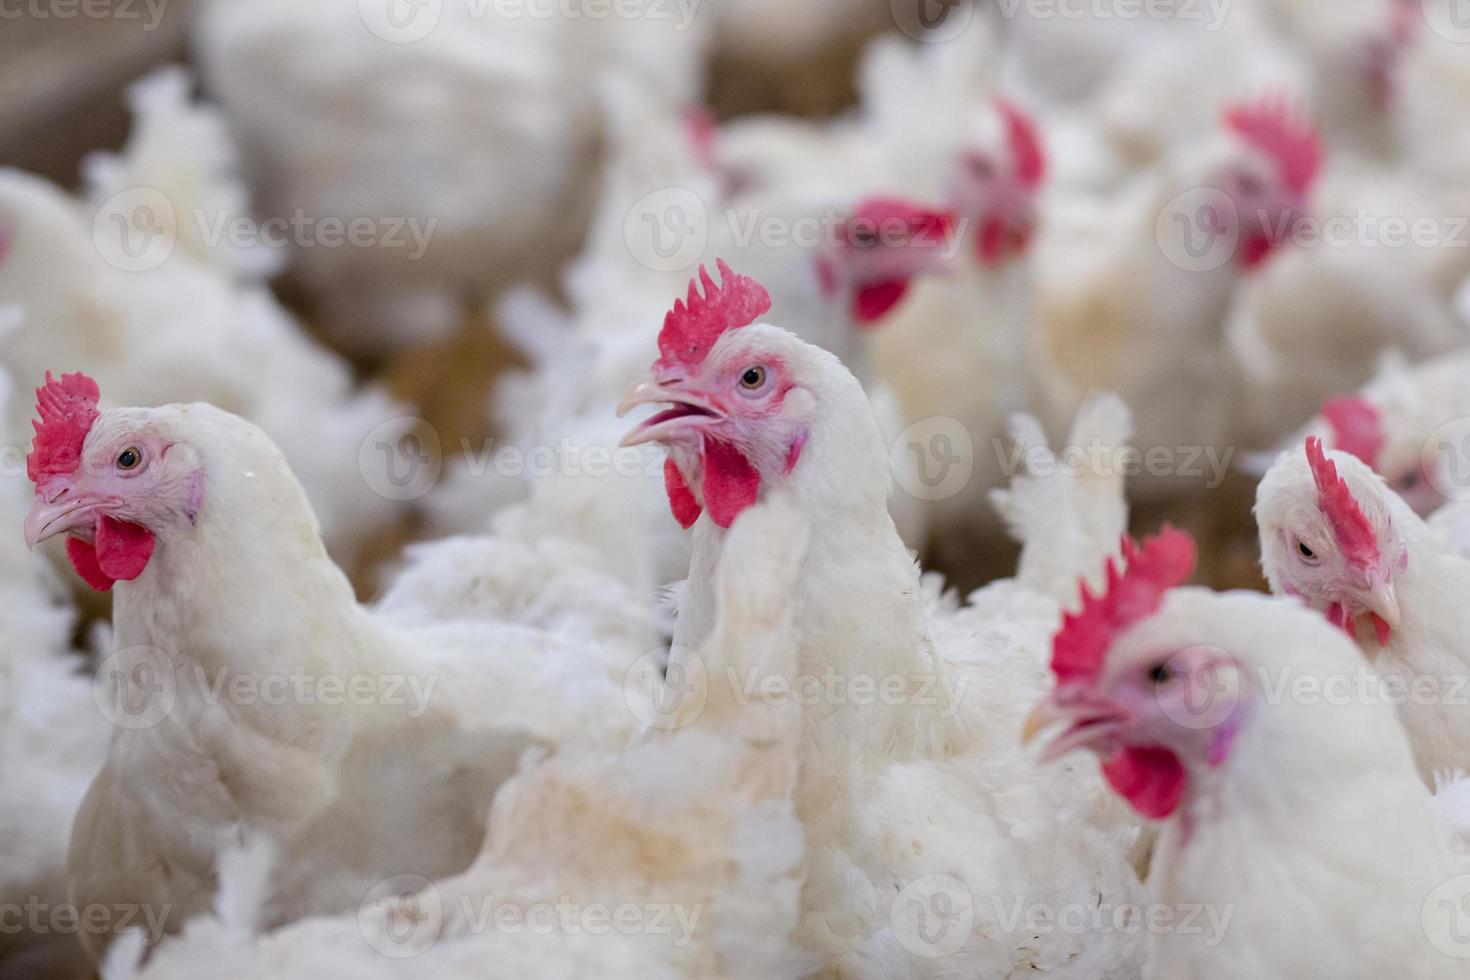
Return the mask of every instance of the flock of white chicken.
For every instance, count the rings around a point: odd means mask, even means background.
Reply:
[[[195,25],[197,78],[171,67],[135,83],[127,145],[88,159],[79,191],[0,169],[0,514],[0,955],[0,976],[169,980],[194,977],[1165,978],[1470,977],[1470,384],[1470,34],[1450,0],[1003,0],[956,6],[936,25],[910,3],[629,0],[537,3],[209,0]],[[402,495],[380,473],[416,452],[417,411],[353,369],[458,330],[482,313],[523,361],[482,394],[500,451],[553,460],[537,469],[446,451],[441,479]],[[862,53],[853,108],[831,119],[702,112],[710,64],[769,79],[876,19],[890,28]],[[1127,539],[1130,500],[1150,513],[1216,505],[1227,473],[1252,477],[1265,594],[1189,588],[1197,548],[1183,531]],[[412,519],[421,530],[365,604],[348,583],[367,541]],[[1021,543],[1015,573],[962,597],[914,557],[951,568],[1006,552]],[[367,221],[376,240],[333,247],[311,234]],[[271,290],[284,272],[328,347]]]

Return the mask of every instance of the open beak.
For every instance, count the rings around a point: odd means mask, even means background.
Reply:
[[[617,408],[618,417],[623,417],[634,408],[645,404],[668,403],[672,407],[656,413],[643,421],[620,440],[620,446],[628,447],[650,442],[668,442],[688,439],[710,425],[723,420],[723,415],[701,396],[683,387],[680,382],[660,382],[649,376],[635,381],[627,390]]]
[[[106,502],[93,498],[73,495],[54,502],[49,502],[37,496],[26,518],[24,525],[25,540],[28,548],[33,549],[42,542],[58,534],[92,528],[96,511]]]
[[[1032,743],[1041,732],[1059,724],[1067,725],[1056,737],[1042,747],[1037,757],[1038,764],[1047,763],[1078,749],[1102,747],[1116,738],[1132,720],[1128,713],[1105,699],[1083,693],[1079,696],[1074,692],[1054,692],[1035,707],[1022,726],[1021,739],[1023,746]]]

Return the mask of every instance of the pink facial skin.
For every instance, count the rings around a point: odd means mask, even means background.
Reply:
[[[1082,748],[1098,755],[1108,784],[1144,817],[1161,820],[1173,814],[1187,794],[1191,774],[1226,764],[1246,713],[1234,662],[1224,650],[1200,646],[1160,653],[1110,666],[1094,685],[1075,684],[1059,688],[1028,720],[1028,734],[1059,723],[1066,727],[1041,750],[1040,761],[1048,761]]]
[[[623,440],[625,447],[655,441],[664,444],[671,454],[665,465],[665,483],[674,517],[688,529],[706,508],[717,525],[727,528],[744,508],[755,502],[762,479],[756,461],[778,458],[781,472],[788,472],[798,464],[807,430],[783,426],[780,419],[785,398],[794,387],[783,364],[775,358],[746,358],[727,363],[709,363],[692,372],[681,366],[662,369],[631,387],[620,408],[623,412],[639,404],[669,402],[673,406],[650,417]]]

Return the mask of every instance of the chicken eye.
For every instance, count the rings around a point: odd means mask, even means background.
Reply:
[[[1254,197],[1260,195],[1264,190],[1264,182],[1254,174],[1242,173],[1236,177],[1237,186],[1242,195],[1248,197]]]
[[[877,241],[876,231],[871,228],[865,226],[851,229],[849,238],[853,245],[862,248],[872,247]]]
[[[1174,673],[1171,667],[1166,663],[1161,663],[1153,665],[1148,671],[1147,674],[1149,681],[1155,685],[1162,685],[1173,679]]]
[[[747,368],[741,376],[739,380],[741,387],[747,390],[756,390],[762,387],[766,381],[767,373],[765,368],[757,365]]]
[[[1311,560],[1315,559],[1315,553],[1303,542],[1298,542],[1298,551],[1301,556],[1306,559]]]
[[[141,453],[136,447],[128,447],[119,454],[116,460],[117,467],[122,470],[131,470],[137,467],[142,459]]]
[[[1410,471],[1401,478],[1400,485],[1404,490],[1411,490],[1418,484],[1419,478],[1419,474],[1415,471]]]
[[[988,180],[995,175],[995,167],[988,158],[977,155],[971,155],[966,162],[972,176],[981,180]]]

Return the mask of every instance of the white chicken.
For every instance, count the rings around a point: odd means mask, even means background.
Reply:
[[[19,310],[21,326],[0,338],[0,357],[17,378],[35,379],[62,364],[90,371],[120,402],[143,405],[203,399],[245,416],[266,430],[284,450],[309,492],[335,556],[349,566],[365,538],[392,521],[400,505],[361,462],[373,440],[394,441],[413,424],[408,411],[376,387],[356,388],[347,363],[312,342],[253,273],[265,269],[270,250],[232,247],[221,229],[246,219],[244,195],[232,168],[232,151],[210,110],[190,104],[183,75],[165,71],[133,89],[136,130],[122,157],[94,160],[89,200],[85,206],[39,178],[14,171],[0,171],[0,306]],[[26,405],[10,405],[9,424],[14,431],[28,430]]]
[[[474,297],[484,300],[512,282],[540,278],[574,250],[583,234],[597,172],[599,120],[594,97],[596,79],[615,68],[636,83],[640,98],[675,109],[699,101],[699,70],[710,18],[697,5],[648,2],[612,11],[597,2],[550,4],[449,3],[398,7],[393,3],[328,0],[303,6],[290,0],[220,0],[203,5],[196,43],[210,90],[221,102],[240,141],[261,208],[275,216],[303,215],[311,222],[365,218],[413,223],[423,232],[423,248],[394,247],[385,239],[365,248],[297,248],[291,252],[292,267],[316,298],[320,317],[342,342],[368,350],[390,348],[458,327]]]
[[[97,384],[82,374],[48,380],[38,394],[40,420],[26,470],[37,490],[24,530],[30,546],[65,533],[67,557],[94,589],[114,589],[114,729],[105,767],[93,782],[73,828],[69,862],[72,895],[80,905],[163,910],[170,930],[211,901],[215,857],[224,840],[261,835],[276,841],[287,856],[269,913],[274,922],[356,901],[346,870],[369,877],[389,866],[439,876],[462,869],[477,852],[490,793],[528,743],[619,745],[638,728],[641,688],[624,685],[628,667],[642,652],[632,638],[648,616],[602,640],[572,626],[579,602],[568,594],[559,605],[487,597],[496,583],[457,541],[419,551],[415,580],[377,611],[359,606],[345,577],[326,555],[311,508],[280,452],[256,426],[207,404],[97,410]],[[521,588],[577,583],[555,563],[576,553],[567,549],[529,554],[513,548],[504,575],[526,577]],[[596,604],[588,615],[605,627],[615,615]],[[602,596],[616,590],[589,570]],[[338,876],[306,873],[318,866],[334,867]],[[431,580],[432,606],[417,600]]]
[[[719,572],[719,622],[699,654],[708,671],[695,689],[672,678],[646,735],[623,752],[561,753],[510,781],[496,798],[484,849],[472,867],[450,880],[408,882],[414,893],[401,897],[388,887],[371,891],[358,915],[309,919],[263,935],[247,896],[252,867],[226,868],[215,917],[199,918],[158,949],[144,968],[114,959],[111,980],[169,980],[195,976],[226,960],[249,974],[266,971],[285,980],[317,976],[325,963],[344,978],[439,977],[509,978],[578,976],[776,980],[806,975],[812,965],[794,943],[804,837],[792,806],[801,713],[793,701],[742,700],[726,674],[788,681],[796,669],[793,590],[802,566],[808,530],[798,508],[775,496],[745,513],[733,527]]]
[[[798,687],[788,693],[803,703],[797,811],[809,833],[801,940],[830,972],[859,977],[966,975],[1017,977],[1070,969],[1091,977],[1128,976],[1138,970],[1137,936],[1036,934],[1003,915],[1015,903],[1103,905],[1129,901],[1139,884],[1127,858],[1137,827],[1110,808],[1101,790],[1037,777],[1018,745],[1017,692],[1042,689],[1046,638],[1061,612],[1055,597],[1011,582],[979,594],[966,611],[926,590],[885,509],[890,473],[878,426],[859,384],[835,357],[760,319],[771,301],[757,282],[725,270],[722,282],[676,305],[659,336],[660,360],[629,390],[624,406],[671,403],[631,432],[626,443],[660,442],[669,454],[665,467],[668,501],[677,520],[693,530],[693,556],[676,627],[670,673],[697,671],[697,653],[716,623],[713,575],[727,544],[727,527],[747,508],[773,494],[792,494],[813,527],[797,597]],[[1112,548],[1120,528],[1099,526],[1122,517],[1118,470],[1082,470],[1077,498],[1097,519],[1033,519],[1022,489],[1007,502],[1018,525],[1057,533],[1042,549],[1067,543],[1087,569]],[[1109,400],[1094,406],[1080,432],[1115,447],[1127,414]],[[913,917],[937,893],[953,914],[937,924]]]
[[[1149,873],[1148,980],[1225,980],[1238,977],[1447,978],[1467,976],[1455,915],[1463,895],[1464,854],[1451,846],[1449,830],[1465,821],[1463,782],[1435,802],[1418,779],[1407,740],[1390,704],[1350,684],[1372,671],[1342,633],[1290,601],[1243,592],[1220,594],[1181,586],[1193,567],[1193,543],[1179,531],[1166,531],[1130,553],[1124,569],[1111,573],[1105,593],[1089,596],[1056,637],[1053,664],[1058,686],[1027,723],[1029,733],[1059,722],[1065,726],[1042,753],[1044,761],[1084,748],[1098,755],[1113,787],[1144,815],[1164,822]],[[1442,820],[1436,802],[1455,819]]]
[[[1461,597],[1470,585],[1470,562],[1452,549],[1361,461],[1343,451],[1324,452],[1319,440],[1309,436],[1304,450],[1285,451],[1259,484],[1255,508],[1263,569],[1274,593],[1297,596],[1355,638],[1385,681],[1382,696],[1398,704],[1424,783],[1433,785],[1436,774],[1470,766],[1470,739],[1462,699],[1470,648]],[[1396,689],[1409,693],[1395,699]]]

